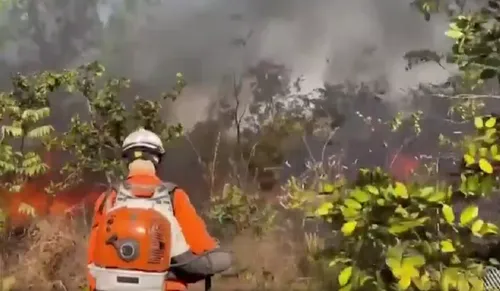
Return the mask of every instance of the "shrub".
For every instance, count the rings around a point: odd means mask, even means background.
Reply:
[[[329,266],[338,268],[338,283],[341,290],[484,290],[482,279],[485,266],[492,263],[477,258],[478,251],[490,237],[498,234],[498,226],[479,218],[479,207],[469,199],[465,208],[459,214],[451,203],[456,197],[479,198],[491,195],[497,186],[496,182],[500,158],[498,151],[499,140],[497,119],[494,115],[475,118],[474,122],[478,135],[468,138],[462,143],[466,149],[463,160],[459,190],[442,182],[429,185],[396,181],[379,168],[373,170],[361,169],[355,182],[347,186],[342,180],[331,179],[321,185],[319,191],[317,184],[308,187],[296,179],[291,179],[285,189],[288,193],[290,206],[295,209],[302,208],[306,214],[312,215],[311,209],[315,209],[314,215],[328,224],[339,239],[328,251],[332,254]],[[318,203],[317,193],[322,192],[321,205],[316,208],[312,202]]]
[[[454,288],[461,290],[479,290],[483,289],[481,278],[484,264],[470,256],[477,247],[475,238],[497,233],[499,228],[478,218],[478,207],[473,204],[468,205],[456,219],[451,203],[454,193],[450,187],[443,185],[425,186],[413,184],[404,184],[391,179],[379,169],[371,171],[364,169],[360,171],[359,178],[353,186],[340,189],[332,192],[324,203],[317,209],[316,214],[330,224],[334,232],[340,234],[340,241],[334,248],[334,256],[329,265],[341,268],[338,278],[338,282],[342,290],[430,290]],[[301,195],[301,193],[291,193],[291,195]],[[298,189],[289,188],[292,192]]]
[[[207,215],[217,226],[216,230],[217,234],[223,237],[228,237],[248,231],[250,231],[254,234],[260,236],[272,229],[275,219],[277,213],[273,206],[265,202],[258,193],[250,194],[245,192],[239,187],[234,185],[226,184],[223,189],[221,195],[212,195],[210,199],[210,206]]]

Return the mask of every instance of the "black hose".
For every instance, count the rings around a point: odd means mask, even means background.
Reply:
[[[220,249],[215,249],[213,250],[207,251],[205,252],[201,255],[196,255],[192,258],[186,261],[177,263],[176,264],[172,264],[171,263],[170,268],[181,267],[191,263],[202,258],[206,255],[212,253],[216,252]]]
[[[209,277],[205,278],[205,291],[211,291],[212,285],[212,276],[207,276]]]

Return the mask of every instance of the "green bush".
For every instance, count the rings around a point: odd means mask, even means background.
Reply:
[[[291,179],[286,188],[289,197],[288,206],[295,209],[301,208],[306,215],[318,217],[328,224],[339,242],[329,247],[330,261],[329,266],[338,269],[338,283],[343,291],[356,290],[483,290],[482,276],[485,266],[494,262],[486,262],[477,258],[477,251],[484,247],[489,238],[498,235],[498,226],[479,218],[479,207],[471,201],[493,194],[498,185],[497,178],[500,156],[498,150],[500,126],[495,116],[486,116],[473,119],[477,134],[464,140],[463,145],[466,150],[463,159],[459,188],[455,189],[443,182],[428,185],[395,181],[381,169],[360,169],[357,181],[349,185],[343,180],[325,180],[308,187],[296,179]],[[455,210],[452,202],[465,197],[469,204],[459,213]],[[321,198],[316,197],[320,191]]]
[[[473,204],[468,205],[456,218],[451,203],[454,193],[450,187],[442,185],[428,186],[412,184],[405,184],[392,180],[379,169],[373,171],[361,170],[359,178],[353,186],[340,189],[327,196],[327,200],[317,209],[316,214],[330,224],[334,232],[339,234],[339,244],[333,247],[335,256],[331,258],[330,266],[340,266],[342,270],[337,278],[342,290],[451,290],[456,287],[460,290],[482,290],[482,273],[484,264],[470,256],[477,248],[475,237],[482,237],[498,233],[498,229],[495,225],[478,218],[478,207]],[[291,195],[304,195],[293,191]]]
[[[231,237],[237,234],[240,234],[246,231],[250,231],[254,234],[260,236],[270,231],[273,227],[277,213],[274,207],[268,203],[257,193],[246,193],[240,188],[234,185],[226,184],[223,189],[220,195],[212,195],[210,198],[210,206],[207,212],[208,218],[212,220],[217,226],[216,232],[223,237]]]

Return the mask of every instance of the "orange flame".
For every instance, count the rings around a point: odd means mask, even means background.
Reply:
[[[57,195],[49,195],[44,192],[44,188],[48,186],[50,181],[53,177],[53,173],[50,172],[40,177],[31,180],[22,187],[20,193],[0,193],[0,197],[5,197],[3,207],[7,212],[7,216],[9,220],[9,225],[14,227],[24,225],[30,222],[31,218],[28,214],[18,211],[24,203],[34,208],[37,217],[58,216],[77,215],[79,210],[88,207],[93,207],[93,204],[101,194],[103,190],[91,185],[79,185],[70,189],[55,194]],[[54,161],[51,153],[44,154],[45,163],[51,167]]]
[[[395,153],[390,156],[389,162],[391,175],[398,180],[405,181],[409,180],[417,169],[420,164],[417,158],[413,156],[407,154],[399,153]]]

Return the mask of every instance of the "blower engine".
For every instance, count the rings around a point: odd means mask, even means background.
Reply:
[[[170,267],[171,253],[171,230],[170,222],[160,213],[152,209],[146,209],[122,207],[109,212],[102,226],[97,231],[96,245],[94,249],[94,263],[88,267],[96,283],[96,290],[101,291],[155,291],[164,290],[166,277]]]

